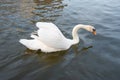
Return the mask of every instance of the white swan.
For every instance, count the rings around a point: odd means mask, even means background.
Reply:
[[[37,22],[36,25],[39,29],[37,31],[37,35],[31,34],[31,37],[34,39],[29,40],[31,39],[27,40],[29,39],[20,39],[20,41],[19,42],[28,48],[32,50],[39,50],[39,49],[43,52],[54,52],[58,51],[65,50],[69,49],[70,47],[71,46],[78,43],[79,42],[79,38],[78,33],[77,33],[79,29],[84,29],[88,31],[94,33],[92,34],[96,35],[96,31],[94,27],[89,25],[85,25],[79,24],[74,27],[72,33],[73,39],[67,39],[58,28],[55,24],[46,22]]]

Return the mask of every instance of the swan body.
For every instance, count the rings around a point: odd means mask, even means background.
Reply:
[[[36,25],[37,28],[38,26],[38,30],[35,32],[37,32],[36,34],[38,35],[32,34],[31,33],[31,38],[34,38],[32,39],[20,39],[20,41],[19,42],[28,48],[32,50],[39,50],[39,49],[43,52],[54,52],[58,51],[65,50],[69,49],[70,47],[71,46],[75,44],[79,43],[79,38],[78,33],[77,33],[79,29],[84,29],[95,34],[96,34],[95,29],[94,27],[89,25],[85,25],[79,24],[74,27],[72,33],[73,39],[67,39],[58,28],[55,24],[46,22],[37,22]]]

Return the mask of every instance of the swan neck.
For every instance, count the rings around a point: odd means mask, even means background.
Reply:
[[[79,29],[85,29],[85,26],[81,24],[79,24],[75,26],[72,31],[73,40],[73,44],[75,44],[79,43],[79,39],[78,32]]]

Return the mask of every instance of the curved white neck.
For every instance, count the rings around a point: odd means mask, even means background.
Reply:
[[[79,29],[83,29],[87,30],[87,26],[86,28],[85,25],[79,24],[75,26],[72,31],[73,40],[73,44],[77,44],[79,41],[78,31]]]

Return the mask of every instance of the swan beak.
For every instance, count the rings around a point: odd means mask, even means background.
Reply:
[[[95,35],[96,35],[96,31],[91,32]]]

